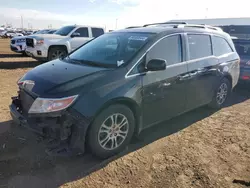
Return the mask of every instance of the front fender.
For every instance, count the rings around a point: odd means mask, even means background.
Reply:
[[[135,77],[131,79],[123,79],[119,81],[116,81],[111,84],[103,86],[84,94],[84,95],[80,96],[78,100],[76,102],[72,107],[82,115],[87,118],[93,120],[94,118],[97,114],[108,106],[115,103],[121,103],[126,102],[131,105],[135,106],[136,112],[139,112],[141,107],[141,102],[142,98],[141,93],[142,88],[141,83],[141,78],[139,77]]]
[[[65,39],[50,39],[46,41],[45,42],[46,46],[48,46],[48,49],[53,46],[66,46],[68,53],[72,52],[71,51],[71,46],[69,41]]]

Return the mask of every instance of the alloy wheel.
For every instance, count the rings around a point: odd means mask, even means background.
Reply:
[[[109,116],[102,124],[99,130],[98,135],[98,142],[101,147],[106,150],[113,150],[117,148],[123,143],[127,136],[129,131],[129,124],[128,120],[123,114],[117,113]]]
[[[64,51],[58,50],[57,50],[53,52],[52,55],[52,60],[59,58],[61,58],[65,56],[66,55]]]
[[[216,96],[216,100],[219,105],[220,105],[224,103],[227,97],[228,89],[228,87],[226,83],[222,83],[219,88]]]

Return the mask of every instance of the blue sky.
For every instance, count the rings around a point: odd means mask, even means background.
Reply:
[[[118,4],[114,2],[105,0],[52,0],[8,0],[10,1],[5,1],[5,3],[1,6],[9,8],[29,9],[41,11],[45,11],[56,13],[60,13],[64,12],[67,14],[85,14],[89,12],[96,12],[98,15],[98,11],[113,12],[114,15],[118,12],[122,11],[123,7],[121,4]],[[102,15],[102,12],[100,12],[100,15]]]
[[[222,17],[250,17],[249,9],[248,6],[242,6],[243,4],[247,5],[249,0],[238,0],[237,4],[231,3],[227,0],[178,0],[173,1],[161,0],[0,0],[5,3],[0,3],[0,24],[9,23],[17,27],[21,27],[21,14],[23,17],[24,28],[31,24],[35,28],[47,28],[50,23],[55,28],[70,24],[95,25],[106,27],[108,29],[115,29],[117,18],[118,28],[122,28],[127,26],[140,25],[147,23],[166,21],[172,19],[209,18]]]

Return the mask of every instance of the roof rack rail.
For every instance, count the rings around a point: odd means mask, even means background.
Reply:
[[[131,27],[126,27],[125,29],[140,28],[142,26],[129,26]]]
[[[187,24],[187,22],[179,22],[175,21],[171,22],[172,21],[168,22],[164,22],[156,23],[146,24],[142,26],[145,27],[153,25],[162,25],[166,24],[173,25],[183,24]]]
[[[221,28],[208,25],[204,24],[188,24],[182,25],[184,24],[180,25],[177,25],[176,28],[192,27],[200,28],[209,29],[220,31],[223,31]]]

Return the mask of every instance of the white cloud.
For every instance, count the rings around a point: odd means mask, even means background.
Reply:
[[[15,22],[20,26],[20,18],[22,14],[26,27],[28,22],[32,22],[33,27],[47,27],[48,23],[46,22],[54,22],[57,28],[63,24],[73,24],[96,25],[102,26],[106,25],[108,29],[114,29],[117,18],[118,20],[118,28],[123,28],[127,26],[140,25],[148,23],[165,21],[173,19],[191,19],[196,18],[198,19],[208,17],[206,18],[227,17],[250,17],[248,6],[241,6],[243,5],[247,5],[249,0],[238,0],[237,3],[231,3],[227,0],[189,0],[176,0],[170,2],[166,0],[105,0],[107,1],[115,3],[123,7],[123,11],[119,12],[115,17],[111,17],[108,13],[98,17],[96,13],[99,9],[93,10],[89,10],[88,13],[77,15],[67,15],[62,13],[58,14],[50,12],[26,9],[8,8],[0,8],[0,22],[5,22],[2,20],[19,20]],[[98,0],[88,0],[91,2],[98,2]]]
[[[141,2],[141,0],[108,0],[111,2],[116,3],[120,5],[127,6],[135,6],[140,4]]]
[[[248,6],[241,6],[248,4],[249,0],[238,0],[237,3],[231,3],[227,0],[192,0],[176,0],[170,2],[166,0],[137,0],[138,5],[133,7],[125,7],[125,9],[118,19],[119,19],[119,26],[141,25],[146,23],[167,21],[173,19],[193,19],[211,18],[244,17],[250,17],[249,8]]]
[[[44,11],[40,11],[28,9],[6,8],[1,8],[0,6],[0,23],[14,23],[15,27],[20,27],[21,25],[21,17],[23,17],[24,27],[27,27],[28,23],[32,23],[34,29],[35,28],[47,28],[48,24],[54,23],[53,26],[57,28],[62,26],[63,25],[71,24],[92,25],[104,26],[109,23],[109,22],[108,18],[101,18],[89,13],[78,15],[72,15],[60,14]]]

